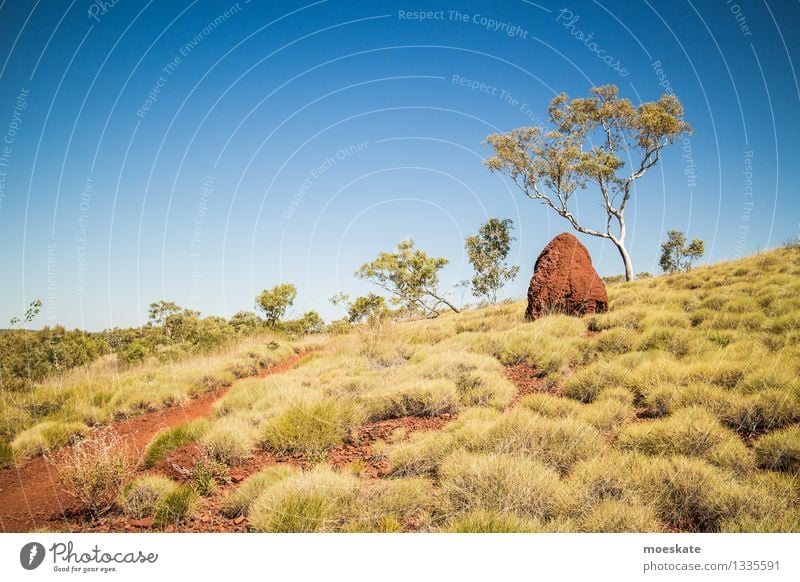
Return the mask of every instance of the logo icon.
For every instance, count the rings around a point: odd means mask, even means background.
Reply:
[[[40,566],[45,557],[45,549],[43,545],[37,542],[30,542],[23,546],[20,552],[20,562],[23,568],[27,570],[33,570]]]

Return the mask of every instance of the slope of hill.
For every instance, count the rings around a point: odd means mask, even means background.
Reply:
[[[205,422],[169,429],[156,437],[145,458],[148,472],[126,487],[115,510],[97,522],[67,524],[70,529],[125,529],[134,518],[144,528],[168,527],[189,530],[320,531],[800,531],[800,249],[787,248],[695,271],[609,286],[610,312],[582,319],[553,314],[531,323],[523,322],[524,303],[516,302],[418,322],[398,323],[320,339],[317,350],[285,374],[236,381]],[[175,503],[177,486],[185,493],[184,511],[165,514],[165,504]],[[179,431],[191,435],[192,442],[171,438]]]

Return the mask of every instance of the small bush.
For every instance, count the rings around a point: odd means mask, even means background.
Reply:
[[[154,515],[154,523],[160,526],[173,525],[177,525],[186,521],[195,514],[199,501],[198,493],[191,486],[185,485],[178,485],[172,490],[166,493],[157,506]]]
[[[213,424],[207,432],[200,438],[200,442],[205,446],[211,458],[229,466],[239,465],[249,457],[256,440],[252,425],[243,419],[227,417],[220,420]]]
[[[261,429],[259,444],[264,449],[277,454],[289,454],[302,453],[314,456],[324,455],[326,451],[340,444],[348,433],[353,423],[352,410],[333,400],[324,400],[312,404],[302,403],[291,405],[281,413],[265,422]]]
[[[336,473],[327,467],[321,466],[309,472],[293,475],[282,479],[259,496],[251,506],[249,517],[250,526],[256,531],[265,532],[312,532],[335,531],[341,527],[353,512],[353,504],[357,498],[359,490],[359,480],[351,475]]]
[[[88,435],[89,429],[85,424],[78,422],[44,421],[33,426],[18,434],[11,443],[13,454],[17,459],[30,458],[76,442],[82,437]]]
[[[499,454],[473,454],[457,452],[446,460],[441,467],[441,489],[448,502],[448,512],[454,516],[477,510],[493,511],[518,515],[523,517],[546,520],[556,515],[560,508],[562,490],[558,476],[555,472],[538,462],[522,457]]]
[[[294,474],[298,471],[287,465],[274,465],[261,470],[244,481],[236,490],[224,497],[221,503],[221,508],[223,515],[233,518],[242,515],[247,515],[253,503],[263,492],[283,479]]]
[[[793,426],[788,428],[767,434],[759,438],[755,443],[754,448],[758,465],[761,469],[789,472],[800,472],[800,427]]]
[[[175,490],[178,485],[163,475],[152,475],[148,474],[137,478],[124,488],[117,502],[127,516],[138,519],[152,517],[155,513],[156,509],[166,496]]]
[[[219,485],[229,483],[230,481],[228,466],[207,456],[204,456],[196,460],[191,470],[192,486],[197,493],[202,496],[209,496]]]
[[[195,441],[201,437],[209,427],[208,421],[202,420],[162,430],[155,435],[145,451],[143,462],[144,469],[149,469],[154,467],[169,455],[172,451]]]
[[[98,432],[89,439],[81,442],[64,452],[56,462],[60,480],[67,492],[96,517],[103,514],[112,508],[121,490],[131,479],[136,465],[130,458],[126,449],[124,440],[115,433],[106,430]]]

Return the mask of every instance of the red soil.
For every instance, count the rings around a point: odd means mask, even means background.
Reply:
[[[556,395],[557,391],[557,386],[553,384],[543,377],[541,371],[537,368],[524,363],[520,363],[507,366],[505,371],[508,379],[517,387],[518,391],[506,409],[510,409],[516,406],[522,398],[530,394],[543,393]]]
[[[0,529],[5,532],[25,532],[44,527],[50,528],[57,527],[60,520],[65,527],[67,517],[78,513],[79,509],[74,500],[61,486],[52,459],[37,457],[15,467],[0,469]],[[112,423],[113,430],[124,440],[131,455],[139,458],[157,431],[207,416],[211,412],[213,403],[224,394],[228,388],[202,394],[183,406],[177,406],[138,415],[128,419]],[[298,353],[273,366],[259,371],[259,377],[284,372],[292,368],[306,353]]]

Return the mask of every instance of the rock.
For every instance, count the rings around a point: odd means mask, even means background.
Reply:
[[[234,524],[239,525],[241,525],[243,522],[244,524],[245,519],[243,516],[239,516],[233,520]]]
[[[608,298],[604,284],[593,267],[588,251],[574,235],[567,233],[563,233],[558,235],[546,246],[537,259],[527,295],[528,301],[526,312],[526,319],[531,320],[550,313],[563,313],[576,316],[606,312],[608,307]]]

